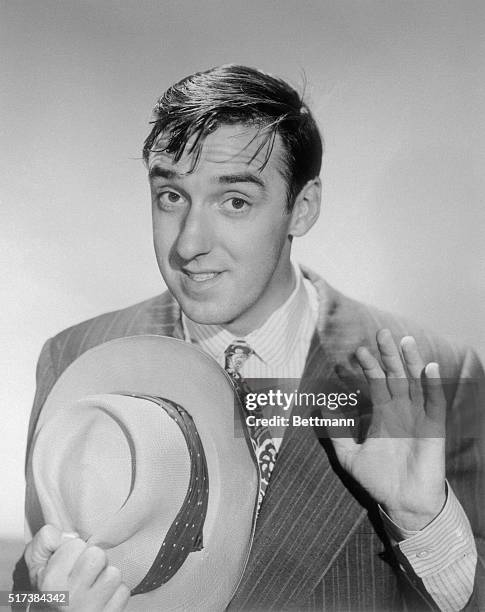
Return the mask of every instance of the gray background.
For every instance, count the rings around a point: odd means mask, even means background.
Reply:
[[[409,316],[447,336],[475,345],[485,357],[483,265],[484,261],[483,34],[483,2],[315,1],[84,1],[13,1],[1,3],[1,142],[2,154],[0,242],[3,266],[1,405],[2,412],[0,536],[22,537],[24,439],[34,388],[35,362],[43,340],[65,327],[106,310],[124,307],[161,291],[162,285],[152,251],[148,186],[140,153],[154,101],[166,87],[187,74],[226,62],[246,63],[283,76],[300,89],[306,79],[306,92],[326,139],[323,212],[316,228],[295,246],[295,258],[310,265],[340,289],[357,298]]]

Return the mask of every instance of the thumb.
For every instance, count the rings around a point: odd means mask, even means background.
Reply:
[[[69,532],[63,532],[52,525],[48,524],[43,527],[34,538],[34,543],[32,555],[33,560],[38,562],[47,561],[60,545],[69,540],[78,537],[78,534]]]
[[[336,437],[330,436],[335,452],[339,461],[343,467],[347,468],[349,463],[352,459],[355,454],[359,449],[359,446],[351,436],[347,437]]]
[[[66,541],[73,538],[78,537],[78,534],[67,532],[62,532],[53,525],[47,524],[40,529],[28,545],[25,552],[25,560],[29,569],[31,580],[37,581],[39,572],[46,564],[54,552]]]

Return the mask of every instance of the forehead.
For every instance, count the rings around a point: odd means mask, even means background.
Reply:
[[[158,166],[174,168],[181,174],[204,171],[215,172],[220,172],[222,168],[237,171],[248,170],[269,178],[275,173],[282,175],[284,171],[284,147],[279,135],[277,134],[271,151],[272,136],[268,137],[268,133],[254,126],[247,126],[240,124],[234,125],[222,125],[206,136],[201,145],[200,156],[194,169],[194,153],[189,153],[196,137],[191,137],[188,141],[183,154],[179,161],[175,162],[172,155],[162,150],[167,144],[167,137],[162,133],[154,144],[148,159],[148,167],[149,171]]]

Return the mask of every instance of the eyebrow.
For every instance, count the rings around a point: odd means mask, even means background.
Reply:
[[[255,174],[248,172],[234,174],[222,175],[215,178],[216,181],[221,184],[226,184],[249,183],[259,186],[261,189],[266,190],[266,186],[264,181]],[[182,179],[186,174],[181,174],[173,170],[156,165],[149,170],[149,177],[152,178],[159,177],[167,179]]]
[[[218,182],[224,184],[249,183],[255,184],[264,190],[267,188],[263,180],[256,175],[251,173],[239,173],[241,174],[222,175],[217,178]]]
[[[158,177],[169,179],[180,178],[183,176],[175,171],[164,168],[156,165],[152,167],[149,171],[149,178],[153,178]]]

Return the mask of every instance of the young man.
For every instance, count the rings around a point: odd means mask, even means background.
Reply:
[[[374,415],[372,429],[381,433],[358,444],[350,437],[318,438],[313,428],[287,428],[283,433],[267,430],[270,455],[250,560],[229,609],[368,610],[434,609],[451,610],[479,607],[482,601],[476,545],[483,533],[478,513],[483,494],[481,439],[473,438],[466,426],[480,408],[468,385],[459,385],[459,380],[484,376],[473,352],[456,349],[410,324],[342,296],[313,273],[290,262],[292,240],[308,232],[320,214],[321,139],[313,117],[296,92],[283,81],[244,66],[224,66],[188,77],[167,90],[157,103],[153,128],[143,148],[151,186],[154,244],[160,271],[170,292],[130,308],[98,317],[59,334],[45,345],[38,366],[38,388],[30,425],[29,443],[44,400],[60,373],[85,350],[115,337],[147,333],[175,336],[196,344],[225,366],[231,347],[243,345],[248,354],[236,373],[245,378],[302,378],[301,389],[323,389],[330,381],[366,378]],[[51,527],[38,531],[24,556],[33,581],[41,564],[37,587],[70,590],[73,609],[122,609],[129,595],[99,549],[92,550],[76,537],[68,539]],[[451,381],[443,393],[438,377]],[[446,447],[443,433],[445,417],[449,428]],[[392,433],[398,419],[400,435]]]

